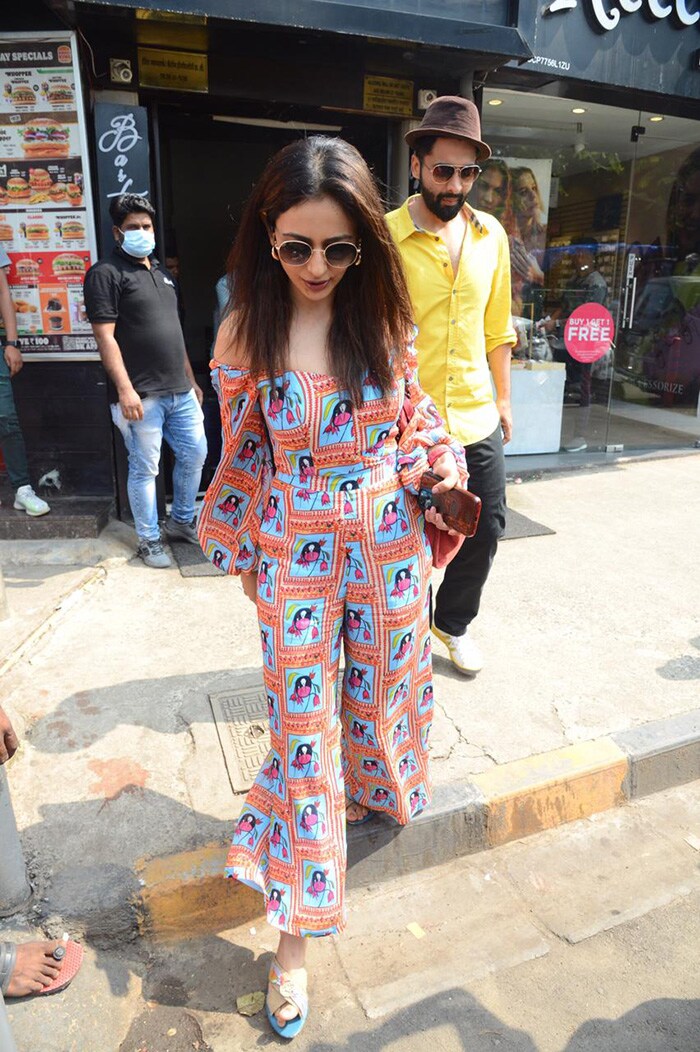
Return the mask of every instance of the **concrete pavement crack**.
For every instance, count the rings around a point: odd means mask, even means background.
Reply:
[[[444,705],[437,701],[434,701],[435,706],[440,709],[449,724],[451,724],[457,735],[457,741],[452,744],[446,756],[442,758],[442,763],[450,760],[456,748],[461,744],[471,748],[475,748],[479,749],[483,757],[489,760],[497,766],[497,761],[480,745],[469,741],[460,728],[452,716],[449,715]]]
[[[571,744],[571,742],[565,725],[564,720],[559,711],[557,701],[552,701],[551,708],[553,713],[560,727],[563,738],[567,744]]]

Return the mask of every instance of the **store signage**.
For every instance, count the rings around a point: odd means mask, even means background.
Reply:
[[[534,29],[527,15],[529,5],[520,5],[519,30],[531,40],[533,58],[520,67],[602,86],[613,85],[700,101],[699,53],[698,38],[700,31],[700,0],[549,0],[546,4],[537,4]],[[639,100],[631,99],[630,103],[633,107]]]
[[[609,311],[602,305],[590,302],[581,305],[574,310],[567,320],[564,333],[565,346],[570,355],[580,362],[587,363],[595,362],[610,351],[614,336],[614,320]]]
[[[688,0],[627,0],[586,0],[591,12],[601,29],[607,31],[615,29],[620,22],[621,14],[632,14],[640,11],[656,20],[662,20],[674,15],[681,27],[690,27],[700,22],[700,10],[690,11],[688,7]],[[579,0],[554,0],[545,9],[545,14],[556,14],[577,8]]]
[[[202,53],[138,47],[139,86],[183,91],[208,92],[208,56]]]
[[[19,343],[24,354],[36,358],[86,359],[96,357],[96,344],[86,315],[83,297],[83,275],[97,257],[84,115],[75,35],[68,32],[8,34],[0,39],[2,66],[0,85],[0,244],[11,258],[7,276],[18,322]]]
[[[413,106],[414,86],[412,81],[387,77],[366,75],[364,79],[363,110],[370,112],[406,117],[413,117]]]
[[[145,107],[99,103],[95,104],[95,135],[97,147],[97,176],[100,223],[100,246],[103,254],[110,250],[113,243],[112,222],[109,212],[109,205],[112,198],[127,193],[134,193],[148,198],[150,191],[150,176],[147,113]]]

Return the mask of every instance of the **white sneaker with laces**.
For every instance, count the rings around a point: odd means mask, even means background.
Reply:
[[[50,507],[44,500],[37,496],[30,485],[26,485],[21,487],[16,491],[14,503],[14,509],[19,510],[23,510],[29,515],[33,517],[41,516],[50,512]]]
[[[483,667],[483,657],[479,648],[467,632],[460,636],[452,636],[433,625],[432,632],[447,648],[452,663],[462,673],[468,675],[476,675]]]

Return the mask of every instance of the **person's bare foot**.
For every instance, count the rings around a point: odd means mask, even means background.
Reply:
[[[64,962],[55,959],[52,955],[56,948],[65,944],[60,940],[55,941],[34,941],[16,945],[16,961],[5,996],[17,998],[40,992],[54,980],[61,970]]]
[[[369,808],[351,800],[346,801],[346,820],[349,825],[357,824],[363,821],[369,813]]]
[[[299,937],[291,936],[286,933],[281,933],[277,954],[277,960],[284,971],[288,972],[293,980],[297,984],[305,991],[307,987],[307,974],[305,968],[306,941]],[[297,1017],[299,1013],[295,1005],[288,1002],[275,1011],[275,1017],[281,1026]]]

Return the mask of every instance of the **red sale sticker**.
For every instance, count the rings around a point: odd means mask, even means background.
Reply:
[[[583,363],[595,362],[610,351],[614,336],[614,320],[609,311],[600,304],[590,302],[577,307],[567,319],[564,334],[564,341],[567,350],[572,357]]]

